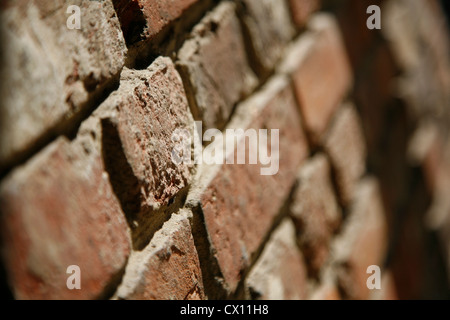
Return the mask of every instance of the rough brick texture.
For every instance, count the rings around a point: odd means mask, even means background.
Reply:
[[[7,83],[0,87],[2,99],[0,110],[0,171],[37,142],[56,132],[64,131],[76,115],[85,110],[93,95],[98,94],[113,78],[118,76],[123,66],[126,53],[125,41],[118,30],[119,24],[110,0],[99,2],[84,0],[77,0],[69,3],[80,7],[82,19],[82,30],[69,30],[66,25],[66,21],[69,16],[66,12],[68,5],[65,1],[12,1],[8,0],[0,9],[0,37],[7,45],[2,47],[0,74],[3,79],[8,79]]]
[[[223,3],[201,21],[193,30],[193,38],[185,42],[178,55],[178,62],[182,75],[186,79],[188,92],[193,96],[190,102],[196,120],[203,120],[205,128],[222,128],[228,120],[235,104],[251,92],[257,84],[255,76],[249,66],[247,57],[244,47],[244,42],[239,22],[235,14],[235,6],[231,3]]]
[[[293,300],[304,299],[306,296],[306,270],[303,258],[297,248],[295,241],[295,229],[291,221],[285,220],[281,224],[273,233],[256,265],[253,268],[246,280],[246,289],[250,298],[268,300]]]
[[[260,165],[226,165],[207,171],[201,181],[208,184],[199,196],[194,192],[201,204],[208,232],[215,250],[217,259],[228,288],[234,290],[241,277],[241,272],[248,266],[284,202],[294,182],[296,169],[307,155],[307,145],[299,120],[294,98],[287,81],[283,78],[276,78],[265,87],[256,95],[238,107],[236,117],[227,128],[255,128],[280,129],[279,156],[279,172],[275,175],[264,176],[260,174]],[[234,181],[252,181],[258,192],[248,189],[246,184],[235,184]]]
[[[117,293],[117,299],[150,300],[160,299],[173,300],[193,300],[204,299],[203,282],[197,253],[194,243],[189,220],[189,212],[181,212],[172,216],[154,236],[152,240],[144,250],[133,253],[129,260],[122,283],[119,287]]]
[[[125,70],[122,74],[121,87],[115,92],[102,104],[94,115],[101,120],[103,132],[113,135],[110,131],[115,129],[120,141],[108,141],[108,136],[103,140],[106,145],[120,142],[128,164],[137,180],[141,194],[141,204],[157,209],[166,204],[174,195],[188,184],[190,177],[189,166],[184,164],[176,165],[172,162],[172,151],[175,145],[171,135],[177,129],[193,131],[193,119],[190,112],[181,79],[170,59],[160,57],[145,70],[141,71]],[[114,170],[114,159],[111,159],[112,170]],[[104,147],[104,151],[107,151],[108,147]],[[115,148],[111,144],[110,148]]]
[[[450,108],[450,77],[449,6],[446,0],[139,0],[69,1],[80,10],[80,29],[68,29],[78,11],[66,12],[69,4],[61,0],[2,0],[0,10],[0,298],[33,299],[187,299],[308,299],[312,300],[379,299],[450,299]],[[381,6],[381,30],[367,28],[369,5]],[[367,267],[380,266],[381,289],[369,289]],[[67,274],[68,266],[80,266],[81,289],[69,288],[77,274]],[[177,308],[164,310],[179,314]]]
[[[188,186],[191,180],[192,165],[184,164],[176,165],[172,160],[172,153],[176,142],[171,138],[175,130],[193,131],[193,119],[189,109],[181,79],[171,60],[160,56],[145,70],[124,70],[121,77],[121,86],[104,101],[94,113],[92,117],[82,124],[80,132],[100,137],[103,158],[114,190],[119,199],[133,233],[133,245],[140,249],[150,240],[151,234],[169,217],[168,206],[176,200],[176,196]]]
[[[287,43],[291,40],[294,34],[294,29],[290,22],[291,18],[289,12],[288,4],[286,0],[241,0],[244,8],[242,14],[246,29],[250,37],[253,50],[252,51],[253,55],[256,59],[252,63],[257,63],[260,70],[257,70],[262,74],[269,72],[273,69],[275,65],[283,53]]]
[[[200,0],[181,0],[169,1],[159,0],[155,1],[149,0],[139,0],[135,1],[121,0],[113,0],[121,25],[124,36],[129,45],[145,39],[154,40],[166,28],[177,19],[188,9]]]
[[[130,249],[130,241],[125,218],[109,184],[108,177],[104,170],[100,154],[92,146],[95,141],[89,141],[91,148],[88,152],[79,141],[70,143],[62,137],[44,150],[41,154],[2,183],[0,190],[0,201],[2,209],[2,252],[6,267],[11,276],[11,281],[16,297],[22,299],[89,299],[101,297],[106,287],[125,265]],[[81,284],[82,290],[69,290],[66,286],[66,268],[71,265],[78,265],[82,270]]]

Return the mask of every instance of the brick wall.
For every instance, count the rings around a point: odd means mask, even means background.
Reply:
[[[81,30],[66,28],[68,2],[63,0],[5,1],[0,6],[0,124],[1,296],[27,299],[373,299],[450,298],[450,81],[449,33],[443,10],[437,0],[341,0],[230,0],[137,0],[69,1],[81,8]],[[172,134],[182,129],[195,135],[194,121],[201,121],[203,130],[252,129],[279,130],[279,171],[273,175],[261,175],[262,164],[173,163],[172,153],[178,145]],[[382,30],[369,30],[366,26],[368,5],[379,4],[382,14]],[[382,273],[382,290],[367,289],[368,266],[379,265]],[[81,290],[67,289],[68,265],[81,267]],[[243,138],[232,151],[252,149]],[[200,148],[207,151],[211,145],[206,142]]]

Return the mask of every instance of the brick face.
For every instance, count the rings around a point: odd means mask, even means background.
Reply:
[[[66,21],[69,16],[66,12],[68,5],[63,1],[54,1],[50,3],[35,1],[29,4],[23,1],[11,2],[0,10],[0,24],[1,39],[9,45],[2,47],[0,74],[3,79],[8,79],[7,83],[1,86],[2,105],[0,109],[1,124],[0,129],[0,171],[20,156],[37,142],[54,133],[64,131],[72,119],[87,108],[91,98],[103,90],[120,72],[124,64],[125,56],[127,51],[111,1],[96,2],[85,0],[77,0],[70,3],[80,6],[83,28],[79,30],[69,30],[66,26]]]
[[[291,74],[302,115],[304,119],[305,127],[313,143],[318,144],[327,128],[329,122],[338,106],[349,90],[351,82],[351,74],[340,34],[333,17],[322,14],[311,18],[308,26],[312,30],[312,34],[298,40],[290,52],[282,70]]]
[[[102,164],[101,155],[96,151],[86,152],[78,141],[71,143],[62,138],[50,145],[46,150],[30,163],[14,172],[0,187],[0,200],[2,211],[2,251],[7,271],[11,274],[10,283],[14,288],[14,295],[20,299],[89,299],[101,297],[104,289],[120,271],[124,266],[130,251],[130,241],[126,221],[119,204],[115,197]],[[81,290],[69,290],[66,286],[67,275],[66,270],[69,265],[78,265],[81,270]]]
[[[156,0],[140,0],[136,1],[118,0],[113,0],[114,5],[121,23],[121,27],[128,44],[133,44],[141,40],[148,39],[154,39],[167,27],[177,19],[189,8],[194,4],[202,0],[178,0],[172,1]]]
[[[196,120],[202,120],[205,128],[222,128],[228,120],[235,104],[250,93],[258,84],[255,76],[249,67],[240,26],[235,13],[235,6],[231,3],[222,3],[202,20],[193,30],[192,39],[186,41],[178,54],[178,65],[183,77],[187,82],[188,92],[193,95],[190,102]]]
[[[125,274],[116,294],[116,298],[120,299],[137,300],[197,300],[205,298],[199,261],[190,227],[189,218],[190,212],[183,211],[172,216],[155,235],[147,247],[142,251],[136,252],[130,257]]]
[[[295,243],[295,229],[291,221],[285,220],[281,224],[273,233],[256,265],[253,268],[246,280],[246,289],[251,298],[255,298],[265,300],[297,300],[306,298],[306,269],[301,255]]]
[[[132,231],[133,245],[136,249],[142,249],[150,239],[152,235],[170,215],[170,205],[181,199],[181,193],[185,192],[192,179],[193,165],[182,163],[178,165],[172,161],[172,152],[177,144],[172,138],[172,134],[177,130],[193,131],[193,119],[189,109],[181,79],[171,59],[159,56],[146,70],[124,70],[121,77],[121,86],[104,101],[89,119],[81,125],[80,132],[86,135],[93,135],[100,138],[103,157],[110,181],[119,199]]]
[[[166,204],[179,191],[186,186],[191,177],[189,166],[183,164],[178,166],[172,162],[172,151],[176,144],[172,140],[172,133],[177,129],[193,131],[193,119],[189,109],[181,79],[171,60],[167,58],[159,57],[145,70],[141,71],[123,70],[121,87],[106,100],[94,115],[105,123],[105,119],[115,128],[128,163],[139,184],[142,194],[143,205],[156,209]],[[108,125],[103,125],[103,131],[108,132]],[[104,141],[105,146],[115,141]]]
[[[259,65],[259,73],[265,74],[274,68],[275,65],[282,55],[286,45],[292,38],[294,34],[294,29],[290,22],[291,20],[287,1],[283,0],[241,0],[244,7],[243,20],[248,33],[249,33],[253,49],[253,54]]]
[[[270,227],[284,201],[289,190],[293,184],[297,167],[307,155],[307,145],[300,124],[292,93],[285,79],[277,78],[267,85],[258,95],[238,106],[237,114],[247,118],[244,122],[245,128],[255,128],[280,129],[280,139],[279,152],[280,156],[279,171],[275,176],[261,176],[260,171],[260,165],[225,165],[212,177],[204,178],[211,181],[200,196],[201,205],[205,218],[206,226],[212,242],[220,268],[229,287],[234,290],[241,277],[241,273],[248,265]],[[256,192],[249,190],[245,183],[235,185],[234,181],[251,181],[257,186]],[[233,121],[229,128],[234,128]],[[235,127],[244,127],[239,124]]]

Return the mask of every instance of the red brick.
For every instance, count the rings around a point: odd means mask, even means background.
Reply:
[[[289,1],[293,19],[294,22],[298,29],[305,26],[311,14],[321,7],[321,0],[291,0]]]
[[[86,0],[79,0],[69,3],[80,6],[82,25],[81,30],[71,30],[67,28],[66,22],[69,16],[66,11],[69,4],[62,1],[9,1],[9,5],[0,9],[0,26],[2,42],[9,44],[2,47],[2,60],[0,70],[2,103],[0,107],[0,171],[19,159],[38,143],[52,135],[65,131],[78,115],[93,105],[91,99],[96,97],[117,78],[124,64],[126,47],[114,9],[110,0],[98,2]]]
[[[324,14],[313,16],[309,23],[309,27],[312,31],[301,37],[291,48],[281,70],[291,74],[306,129],[313,143],[319,143],[335,111],[345,96],[351,84],[351,73],[338,27],[331,16]]]
[[[370,290],[368,289],[366,283],[370,274],[366,274],[368,266],[375,265],[383,267],[387,246],[387,227],[385,222],[384,209],[381,201],[379,189],[377,182],[373,177],[363,179],[359,184],[350,211],[349,216],[335,245],[335,255],[343,266],[343,270],[339,274],[340,285],[345,292],[348,298],[355,299],[368,299]]]
[[[120,87],[105,100],[94,113],[81,127],[80,132],[101,137],[102,150],[109,177],[125,211],[129,224],[133,231],[133,241],[135,249],[140,249],[149,241],[148,237],[168,218],[169,212],[165,209],[190,183],[193,166],[184,163],[177,165],[172,160],[172,152],[177,144],[171,138],[176,129],[193,131],[193,119],[188,106],[187,100],[181,79],[170,58],[159,57],[145,70],[123,70]]]
[[[128,251],[122,249],[124,241],[129,249],[127,221],[131,229],[133,248],[140,250],[149,242],[149,238],[170,213],[167,207],[190,182],[192,166],[176,165],[172,162],[171,154],[175,144],[171,139],[175,129],[193,130],[193,119],[190,113],[182,82],[170,59],[159,58],[145,70],[123,70],[120,88],[110,95],[100,107],[81,126],[73,146],[59,141],[56,155],[48,155],[52,162],[48,165],[41,163],[42,171],[35,174],[37,180],[29,187],[31,191],[20,191],[23,186],[15,187],[14,181],[4,183],[5,190],[18,189],[15,198],[4,192],[5,207],[26,217],[20,219],[17,228],[25,229],[18,241],[11,235],[14,245],[22,246],[21,242],[33,240],[31,249],[26,249],[42,270],[33,264],[30,272],[24,267],[16,268],[16,259],[30,259],[24,254],[18,258],[8,251],[5,256],[12,261],[11,265],[22,273],[29,272],[28,278],[17,284],[18,297],[72,298],[94,298],[100,295],[110,279],[123,268]],[[78,236],[85,229],[66,217],[78,217],[78,210],[84,214],[79,219],[92,220],[82,235],[87,239],[80,239],[80,246],[89,247],[85,254],[81,254],[69,232],[67,236],[62,235],[57,227],[40,243],[38,235],[52,229],[44,222],[39,233],[20,225],[28,223],[27,219],[40,219],[53,225],[61,224]],[[51,281],[51,272],[61,272],[62,264],[79,264],[86,278],[81,285],[87,288],[79,293],[65,290],[65,282],[55,284],[55,290],[47,282]],[[48,254],[55,250],[68,251],[75,250],[75,254],[62,254],[53,265]],[[123,230],[114,224],[109,226],[105,219],[121,221]],[[40,215],[31,215],[33,205],[42,206]],[[36,286],[30,294],[20,286]],[[106,212],[105,216],[91,217],[92,212]],[[18,205],[19,193],[22,200],[27,198],[26,204]],[[109,240],[108,235],[117,233],[117,239]],[[100,257],[96,259],[95,250],[100,251]],[[44,196],[35,192],[42,188]],[[55,210],[59,210],[56,218],[52,218]],[[92,171],[92,180],[86,182]],[[116,209],[119,218],[113,215]],[[62,243],[60,248],[53,243]],[[18,232],[14,228],[7,232]],[[39,281],[45,284],[41,289]]]
[[[255,128],[279,129],[279,172],[272,176],[261,176],[260,171],[261,165],[231,165],[215,166],[209,170],[203,169],[202,176],[188,198],[188,203],[195,205],[196,201],[200,201],[204,216],[207,229],[219,266],[227,284],[229,290],[233,291],[241,277],[241,273],[249,264],[276,217],[294,182],[297,167],[307,155],[308,151],[307,143],[301,129],[294,98],[286,79],[278,77],[271,81],[257,94],[237,107],[236,114],[228,128]],[[248,188],[250,182],[254,188]]]
[[[172,162],[172,151],[176,144],[172,140],[172,133],[177,129],[193,130],[193,119],[189,109],[182,81],[172,62],[169,58],[159,57],[145,70],[141,71],[125,70],[122,75],[121,87],[108,98],[94,115],[99,118],[105,119],[107,114],[110,113],[110,121],[115,124],[127,159],[142,189],[142,195],[146,204],[154,209],[166,204],[178,191],[187,186],[190,176],[190,167],[184,164],[177,165]]]
[[[118,16],[120,20],[123,33],[126,40],[129,45],[144,39],[153,40],[170,25],[179,18],[191,7],[202,0],[174,0],[170,1],[162,0],[113,0],[114,5]]]
[[[144,250],[133,252],[128,262],[122,282],[117,291],[115,297],[119,299],[140,300],[196,300],[205,298],[203,287],[202,276],[198,257],[190,227],[189,219],[190,212],[181,211],[172,216],[154,236],[149,244]]]
[[[130,242],[127,223],[104,170],[101,155],[95,148],[93,140],[85,140],[85,146],[78,140],[71,143],[61,137],[24,166],[17,168],[2,184],[0,190],[0,205],[2,209],[2,252],[9,281],[13,289],[15,297],[19,299],[89,299],[101,297],[105,288],[121,270],[125,265],[130,249]],[[69,290],[66,286],[66,281],[70,275],[65,272],[70,265],[78,265],[81,270],[81,290]],[[89,152],[85,149],[87,145],[91,146]]]
[[[327,158],[322,154],[317,155],[302,166],[297,176],[298,181],[298,185],[293,197],[293,201],[290,208],[290,212],[297,230],[297,238],[308,265],[309,271],[311,275],[316,276],[324,263],[328,257],[330,240],[340,224],[341,218],[341,213],[335,196],[331,179],[331,170]]]
[[[286,0],[239,0],[244,4],[243,17],[244,24],[250,37],[249,41],[252,45],[252,52],[257,60],[260,74],[266,74],[271,71],[284,52],[284,48],[293,37],[295,31],[290,16],[288,4]]]
[[[297,300],[306,298],[307,281],[306,268],[304,264],[303,258],[295,242],[295,228],[290,220],[284,220],[271,236],[260,257],[252,269],[245,281],[245,285],[248,298],[252,299],[273,300]]]
[[[346,104],[341,107],[336,116],[330,128],[324,141],[324,148],[330,159],[331,164],[334,169],[337,187],[341,201],[344,205],[348,205],[352,199],[354,193],[359,179],[365,171],[366,148],[358,114],[352,104]]]
[[[235,13],[235,5],[229,2],[220,4],[217,8],[206,16],[193,30],[192,38],[186,41],[178,54],[178,65],[182,76],[186,80],[189,97],[193,96],[190,101],[194,116],[198,120],[202,120],[205,128],[223,128],[228,120],[234,105],[253,90],[257,84],[256,78],[249,66],[245,50],[239,22]]]

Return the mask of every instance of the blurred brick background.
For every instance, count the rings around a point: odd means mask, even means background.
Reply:
[[[426,0],[234,0],[138,0],[70,1],[81,8],[81,30],[69,30],[66,26],[68,2],[62,0],[2,1],[0,5],[0,160],[1,298],[41,299],[450,299],[450,62],[448,1]],[[177,129],[191,130],[195,119],[207,128],[280,129],[280,169],[275,176],[261,176],[259,165],[176,165],[171,161],[172,133]],[[368,30],[366,7],[375,4],[381,7],[382,29]],[[370,264],[382,267],[382,290],[369,290],[366,284]],[[67,290],[68,265],[81,267],[81,290]]]

